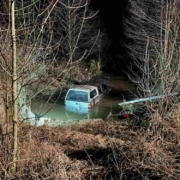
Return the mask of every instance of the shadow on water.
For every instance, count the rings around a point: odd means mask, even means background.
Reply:
[[[108,117],[108,115],[113,114],[117,114],[119,111],[118,103],[122,101],[124,100],[122,99],[128,99],[129,95],[129,90],[133,88],[132,87],[128,82],[121,77],[111,77],[109,82],[107,83],[112,87],[112,91],[101,100],[89,113],[83,114],[79,114],[72,112],[68,111],[65,109],[64,98],[60,97],[57,103],[48,102],[42,98],[32,102],[31,107],[31,108],[33,112],[58,121],[58,120],[63,121],[72,120],[93,119],[100,118],[104,119]]]

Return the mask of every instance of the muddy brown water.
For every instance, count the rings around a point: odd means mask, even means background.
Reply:
[[[127,98],[129,90],[133,88],[123,77],[110,77],[110,81],[107,83],[112,87],[112,91],[107,95],[94,107],[92,109],[89,113],[83,114],[79,114],[67,111],[65,108],[64,99],[58,100],[57,103],[48,102],[42,99],[40,99],[37,101],[33,101],[31,107],[31,108],[33,112],[52,119],[58,121],[76,120],[91,119],[101,118],[104,119],[108,117],[108,115],[112,114],[116,114],[119,112],[119,108],[118,103],[122,102],[123,100]]]

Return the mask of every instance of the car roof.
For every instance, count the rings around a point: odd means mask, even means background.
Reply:
[[[72,90],[76,90],[75,89],[86,91],[91,91],[97,88],[95,86],[87,85],[75,85],[77,86],[73,86],[75,87],[70,89]]]

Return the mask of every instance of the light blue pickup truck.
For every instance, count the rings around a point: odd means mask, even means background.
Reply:
[[[74,86],[73,88],[69,89],[66,95],[65,100],[66,110],[77,113],[81,114],[86,113],[88,113],[92,108],[94,106],[102,99],[105,94],[109,93],[110,89],[111,90],[109,86],[104,83],[104,81],[99,82],[94,80],[95,81],[90,81],[79,83],[79,84]]]
[[[88,112],[93,106],[99,102],[102,97],[102,96],[99,92],[97,87],[89,85],[77,85],[73,88],[69,89],[66,95],[65,100],[66,110],[67,110],[78,113],[88,113]]]

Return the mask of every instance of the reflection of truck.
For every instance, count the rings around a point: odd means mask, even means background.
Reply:
[[[92,82],[88,81],[90,82],[85,82],[81,85],[77,85],[73,88],[69,89],[66,95],[65,100],[66,109],[73,112],[80,113],[88,113],[89,110],[102,99],[103,95],[107,93],[109,90],[108,86],[105,85],[100,83],[94,82],[96,83]]]

